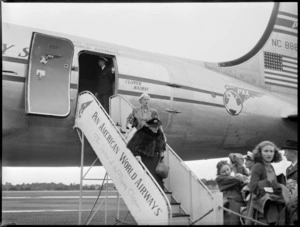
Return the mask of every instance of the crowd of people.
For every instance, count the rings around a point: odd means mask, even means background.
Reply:
[[[250,225],[254,224],[281,225],[296,225],[298,221],[298,213],[297,164],[297,141],[287,140],[284,146],[279,149],[275,144],[270,141],[263,141],[256,146],[251,153],[249,150],[245,156],[238,153],[230,153],[229,158],[230,162],[223,160],[217,163],[217,174],[216,181],[220,190],[223,194],[224,217],[224,225]],[[282,157],[279,150],[284,150],[284,155],[291,164],[287,169],[285,175],[281,174],[277,175],[272,164],[282,161]]]
[[[256,145],[252,152],[248,151],[245,156],[239,153],[233,153],[229,154],[229,162],[225,160],[218,162],[217,167],[217,174],[216,181],[220,190],[223,194],[224,219],[224,225],[241,225],[264,224],[273,225],[277,224],[286,225],[295,225],[298,221],[298,213],[297,164],[297,141],[287,140],[285,145],[279,149],[272,141],[263,141]],[[139,98],[140,106],[134,107],[132,112],[127,119],[127,126],[130,130],[134,126],[137,130],[129,141],[127,146],[138,160],[142,161],[163,190],[163,178],[157,174],[156,169],[159,162],[163,157],[165,152],[167,139],[164,133],[160,119],[157,110],[149,107],[150,96],[144,92]],[[285,151],[284,155],[291,164],[287,169],[285,174],[277,175],[272,164],[282,161],[280,149]]]

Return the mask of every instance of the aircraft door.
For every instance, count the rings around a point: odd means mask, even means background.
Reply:
[[[63,117],[68,115],[70,111],[70,76],[74,50],[72,42],[66,39],[38,33],[33,33],[31,44],[28,71],[28,77],[26,83],[26,113],[34,114],[58,116]]]

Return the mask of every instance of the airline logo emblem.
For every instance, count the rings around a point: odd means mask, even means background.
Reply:
[[[78,112],[79,116],[78,117],[80,118],[85,109],[91,104],[93,100],[86,102],[81,104],[81,106]]]
[[[52,55],[48,54],[46,55],[42,55],[40,61],[40,63],[45,64],[49,63],[48,62],[48,60],[55,59],[56,58],[60,58],[63,56]]]
[[[246,89],[235,87],[229,86],[227,85],[225,86],[226,90],[224,94],[223,99],[223,100],[226,111],[230,114],[235,116],[240,114],[243,108],[243,104],[247,99],[256,97],[260,97],[264,94]]]

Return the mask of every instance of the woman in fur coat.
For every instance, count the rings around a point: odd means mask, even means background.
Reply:
[[[164,136],[160,128],[162,124],[158,118],[154,118],[146,122],[146,125],[139,129],[130,140],[127,145],[127,147],[133,154],[139,160],[141,160],[159,184],[163,190],[163,182],[162,178],[157,175],[155,170],[158,163],[163,155],[164,150],[165,151],[166,147],[166,143],[164,139]]]

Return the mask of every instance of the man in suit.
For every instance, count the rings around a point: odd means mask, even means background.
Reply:
[[[113,67],[108,66],[108,61],[107,59],[103,57],[99,57],[98,62],[99,67],[97,67],[97,71],[96,73],[97,79],[95,96],[96,96],[106,111],[108,114],[109,112],[109,97],[113,95],[113,87],[115,79],[114,71]]]
[[[281,149],[285,150],[285,154],[284,154],[287,160],[292,162],[290,166],[288,167],[286,171],[286,176],[288,185],[290,181],[293,181],[293,184],[297,185],[298,173],[297,163],[298,159],[297,150],[297,141],[289,140],[287,140],[285,144]],[[295,190],[291,190],[290,201],[287,205],[287,212],[289,225],[297,225],[298,221],[298,191],[297,189]]]
[[[285,150],[285,152],[284,154],[287,160],[293,163],[287,168],[286,173],[286,179],[292,179],[297,181],[298,172],[297,163],[298,159],[297,150],[297,141],[289,140],[287,140],[285,144],[281,149]]]

